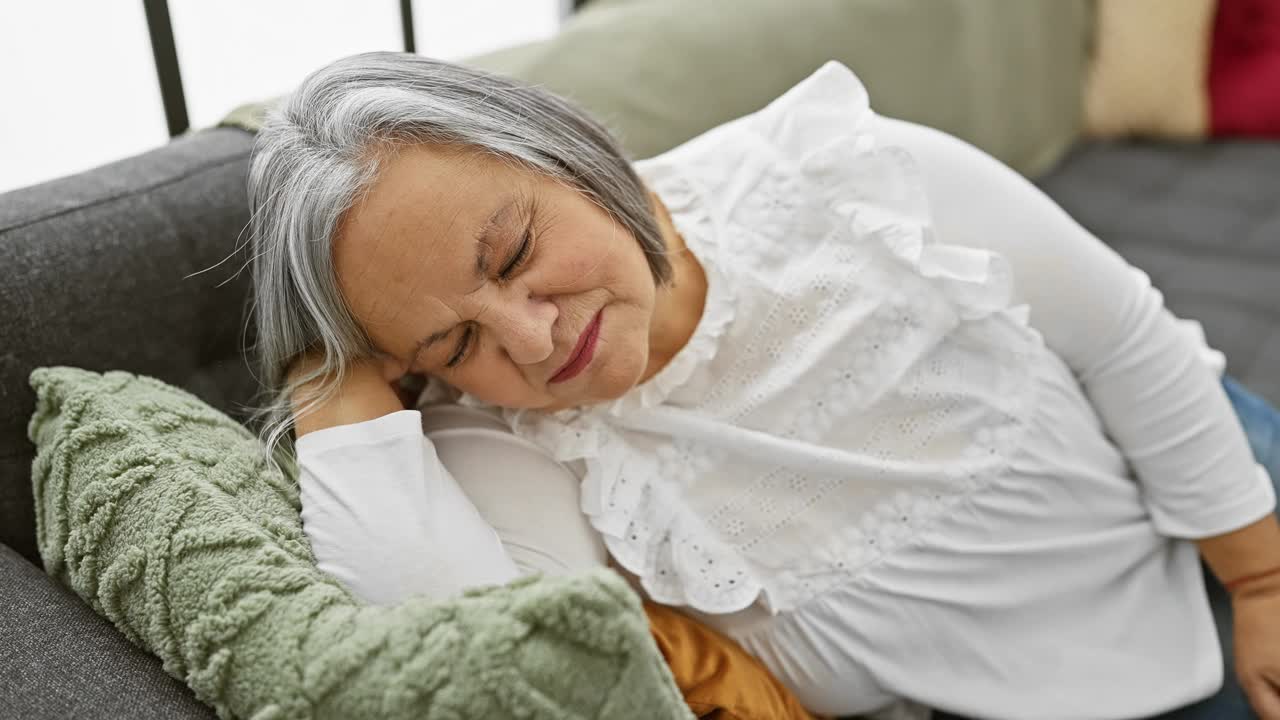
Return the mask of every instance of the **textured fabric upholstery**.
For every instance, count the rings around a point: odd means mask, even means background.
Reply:
[[[75,595],[11,549],[0,544],[0,638],[0,717],[28,720],[63,720],[67,718],[129,718],[137,720],[163,720],[210,719],[216,717],[213,709],[199,702],[184,684],[164,673],[159,659],[137,647]]]
[[[1280,142],[1224,141],[1189,145],[1141,142],[1102,142],[1080,145],[1056,171],[1041,179],[1040,186],[1082,224],[1136,266],[1148,273],[1173,313],[1202,322],[1208,342],[1227,356],[1227,372],[1275,405],[1280,403],[1280,248]]]
[[[100,374],[76,368],[56,367],[33,370],[30,380],[39,395],[29,434],[39,451],[32,470],[40,554],[45,572],[70,588],[134,642],[161,657],[165,671],[183,680],[223,717],[281,720],[454,720],[470,718],[689,720],[693,718],[656,646],[638,598],[621,576],[606,567],[561,577],[526,576],[505,585],[474,588],[442,602],[414,593],[391,605],[367,605],[318,568],[302,526],[295,464],[282,452],[286,473],[267,465],[260,442],[246,428],[189,393],[157,379],[114,370]]]
[[[187,389],[236,418],[243,419],[240,405],[251,401],[257,385],[241,353],[249,270],[230,280],[247,256],[244,251],[209,272],[187,277],[230,256],[249,220],[245,181],[253,135],[235,128],[198,131],[147,153],[74,175],[0,195],[0,251],[6,279],[0,286],[0,492],[0,540],[37,564],[30,475],[34,449],[25,434],[36,401],[26,377],[37,366],[68,365],[97,370],[119,369],[151,375]]]

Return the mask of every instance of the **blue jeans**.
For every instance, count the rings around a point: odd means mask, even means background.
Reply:
[[[1235,676],[1233,664],[1232,621],[1229,595],[1206,565],[1204,570],[1208,594],[1216,625],[1225,663],[1224,685],[1215,695],[1192,704],[1157,716],[1150,720],[1253,720],[1257,718]],[[1222,383],[1244,429],[1254,456],[1269,471],[1273,484],[1280,482],[1280,412],[1260,397],[1251,393],[1230,377],[1224,377]],[[948,713],[939,712],[934,714],[935,720],[966,720]],[[1276,494],[1280,498],[1280,485]]]

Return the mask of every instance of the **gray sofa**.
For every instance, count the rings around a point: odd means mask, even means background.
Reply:
[[[1081,144],[1048,175],[1039,179],[1039,185],[1074,217],[1133,264],[1147,271],[1173,313],[1201,321],[1210,344],[1226,353],[1229,373],[1276,405],[1280,405],[1280,141],[1240,140],[1190,144],[1143,142]]]
[[[199,131],[150,152],[73,176],[0,195],[0,258],[6,275],[0,294],[0,718],[212,718],[214,713],[79,599],[42,573],[35,543],[30,473],[33,449],[25,434],[35,399],[26,378],[36,366],[67,364],[96,370],[125,369],[181,385],[241,421],[258,388],[241,350],[252,337],[244,312],[249,273],[238,271],[248,255],[235,251],[248,222],[244,181],[253,135],[227,127]],[[1227,353],[1232,373],[1280,404],[1280,203],[1280,143],[1223,143],[1185,147],[1151,144],[1083,144],[1040,183],[1086,225],[1151,274],[1175,312],[1204,321],[1211,342]]]
[[[122,369],[153,376],[186,388],[238,420],[245,420],[242,405],[252,400],[257,385],[242,355],[241,337],[249,273],[235,274],[245,255],[198,275],[233,253],[248,218],[245,179],[252,135],[236,128],[198,131],[152,151],[80,174],[0,195],[0,260],[7,279],[0,286],[0,718],[216,718],[181,682],[164,673],[158,659],[136,647],[81,600],[43,572],[36,547],[30,475],[34,448],[25,433],[36,399],[26,379],[33,368],[48,365],[71,365],[95,370]]]

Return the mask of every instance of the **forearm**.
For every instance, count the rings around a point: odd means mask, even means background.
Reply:
[[[1280,567],[1280,524],[1273,513],[1268,513],[1264,518],[1234,531],[1215,536],[1203,538],[1196,541],[1202,556],[1220,581],[1225,584],[1235,580],[1248,577]],[[1241,592],[1251,592],[1262,589],[1280,589],[1280,574],[1263,577],[1249,582],[1241,588]]]
[[[508,582],[520,575],[492,527],[482,518],[422,432],[420,410],[402,410],[377,419],[325,429],[301,438],[297,444],[302,523],[320,570],[332,576],[367,603],[392,605],[415,593],[443,599],[454,596],[471,587]]]

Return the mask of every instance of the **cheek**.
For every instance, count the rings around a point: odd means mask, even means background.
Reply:
[[[603,244],[581,243],[575,247],[565,248],[566,253],[562,255],[558,264],[557,280],[559,285],[579,290],[586,290],[608,284],[616,281],[615,252],[613,248]]]
[[[474,357],[453,379],[454,385],[459,389],[487,403],[510,408],[536,407],[541,399],[536,397],[526,378],[508,361],[498,355],[486,353],[483,357]]]
[[[609,289],[614,295],[634,296],[636,282],[651,281],[651,275],[642,250],[633,237],[619,226],[594,222],[584,224],[557,239],[553,283],[576,292],[601,288]]]

